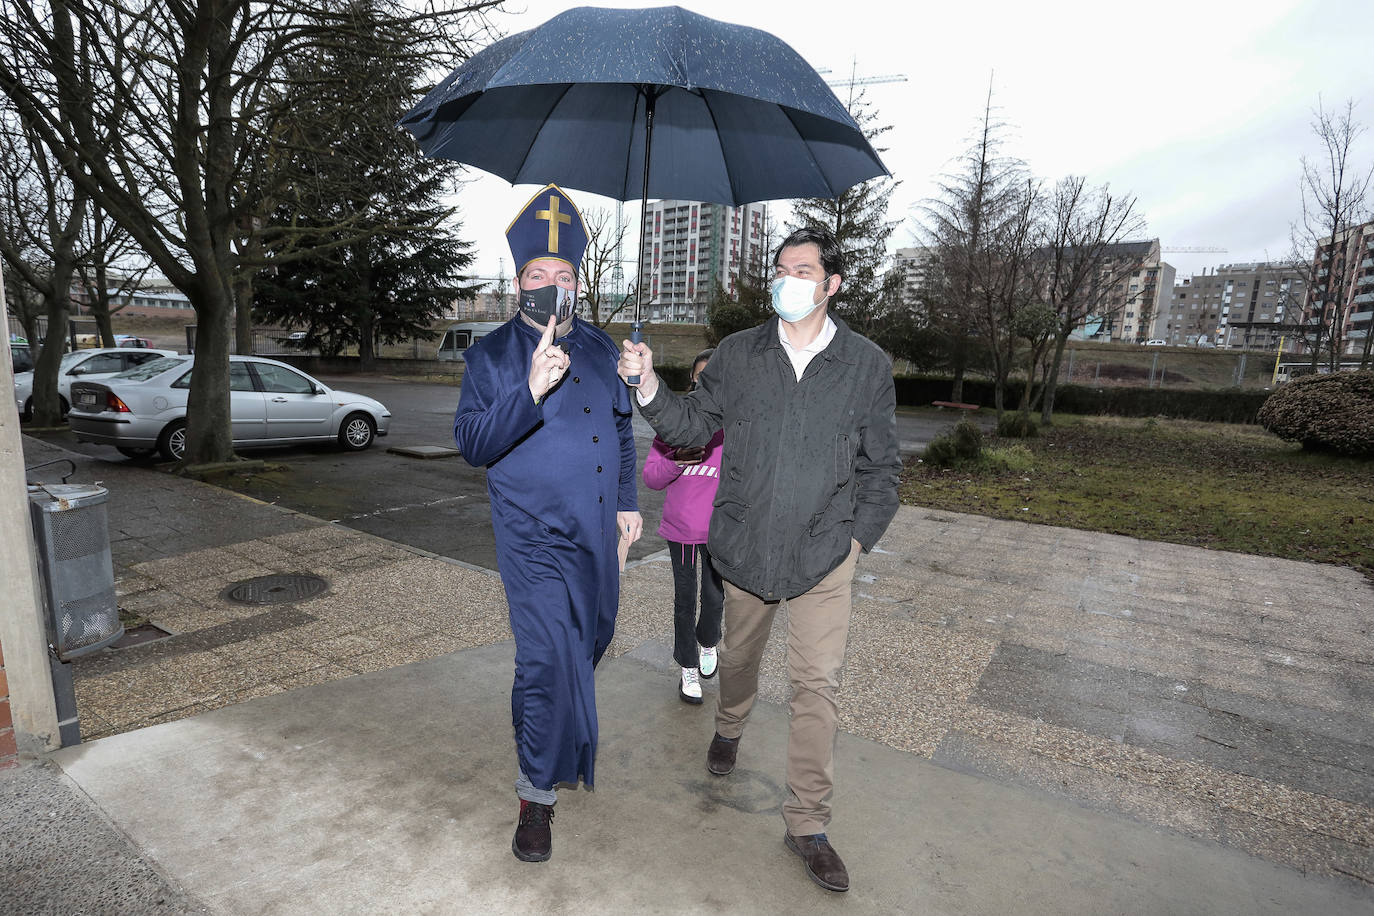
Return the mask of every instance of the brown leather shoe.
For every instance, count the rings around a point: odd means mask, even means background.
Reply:
[[[520,804],[520,811],[518,823],[512,842],[512,849],[516,857],[522,861],[531,862],[540,862],[548,860],[551,856],[551,828],[550,823],[554,815],[554,806],[531,802],[521,799]]]
[[[825,833],[795,837],[789,831],[785,835],[785,845],[804,860],[807,875],[814,883],[830,891],[843,892],[849,890],[849,878],[844,864],[829,842]]]
[[[716,733],[708,749],[707,760],[708,771],[717,776],[725,776],[730,774],[735,767],[739,738],[725,738]]]

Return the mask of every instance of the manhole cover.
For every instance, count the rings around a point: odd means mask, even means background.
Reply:
[[[309,599],[324,593],[327,589],[327,582],[322,577],[300,574],[285,574],[259,577],[232,584],[222,594],[223,599],[236,603],[251,605],[261,605],[296,602]]]

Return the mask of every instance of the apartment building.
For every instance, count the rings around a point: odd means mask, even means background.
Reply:
[[[1303,323],[1311,323],[1323,318],[1328,322],[1335,309],[1327,309],[1327,299],[1339,299],[1342,304],[1342,355],[1355,356],[1363,353],[1367,336],[1374,327],[1374,221],[1369,221],[1338,234],[1334,241],[1317,247],[1310,266],[1311,274],[1307,298],[1303,303]],[[1301,341],[1296,349],[1300,354],[1305,348]]]
[[[926,279],[929,263],[933,253],[933,248],[919,247],[897,248],[894,254],[892,270],[898,271],[902,278],[901,296],[904,302],[913,305],[918,301],[918,294]]]
[[[1106,245],[1100,276],[1111,284],[1097,313],[1087,316],[1074,333],[1074,337],[1103,341],[1142,342],[1150,338],[1156,318],[1169,302],[1169,292],[1174,285],[1175,267],[1162,261],[1159,239]]]
[[[643,260],[649,272],[649,303],[641,313],[645,321],[704,323],[712,292],[718,283],[729,295],[735,294],[740,274],[754,258],[767,258],[767,213],[765,204],[748,204],[737,207],[688,201],[664,200],[649,202],[646,231],[642,232]]]
[[[1277,350],[1282,340],[1285,317],[1290,322],[1302,306],[1306,291],[1304,270],[1275,262],[1222,264],[1212,271],[1182,279],[1173,286],[1168,302],[1155,321],[1152,336],[1175,346],[1214,346],[1248,349]]]

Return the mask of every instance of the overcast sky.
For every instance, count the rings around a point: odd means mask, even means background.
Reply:
[[[1164,255],[1182,277],[1219,264],[1281,258],[1289,249],[1289,226],[1298,218],[1300,158],[1321,154],[1310,126],[1319,98],[1331,109],[1354,98],[1358,120],[1374,127],[1374,3],[1369,0],[1157,0],[1148,4],[1116,4],[1093,0],[914,4],[853,0],[840,3],[696,0],[679,4],[699,14],[771,31],[832,79],[900,74],[907,82],[870,86],[866,92],[882,122],[891,124],[884,161],[901,184],[893,195],[890,218],[903,220],[893,238],[897,246],[911,245],[914,206],[934,193],[935,178],[950,169],[977,125],[991,80],[997,113],[1008,126],[1005,149],[1048,183],[1073,173],[1137,197],[1149,231],[1165,247],[1199,246],[1227,248],[1226,253]],[[537,190],[471,170],[472,180],[458,197],[464,236],[477,244],[476,274],[490,276],[512,271],[503,231],[516,210]],[[624,1],[576,3],[524,0],[493,16],[507,33],[531,28],[570,6],[662,6]],[[1357,162],[1374,163],[1373,131],[1359,143]],[[613,207],[609,199],[573,192],[579,206]],[[772,210],[781,225],[791,209],[780,203]]]

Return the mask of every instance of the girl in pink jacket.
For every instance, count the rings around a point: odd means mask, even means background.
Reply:
[[[717,646],[721,637],[723,594],[721,578],[712,567],[706,545],[712,508],[718,485],[723,431],[717,431],[705,447],[673,448],[656,437],[643,467],[643,479],[648,488],[666,490],[658,533],[668,542],[674,577],[674,658],[682,670],[678,693],[684,702],[702,704],[701,678],[713,678],[717,667]],[[691,373],[691,388],[695,388],[697,378],[713,352],[709,349],[696,356]],[[700,617],[697,613],[698,577],[700,581]]]

